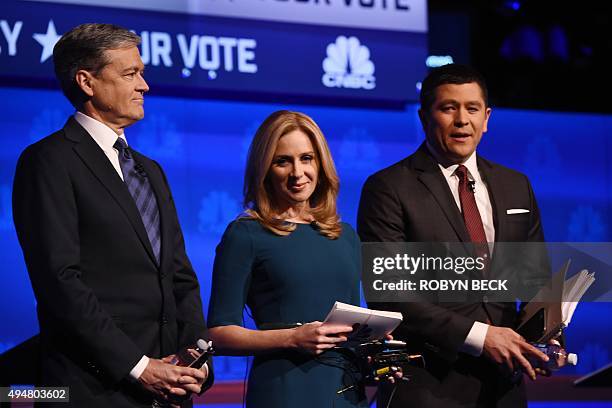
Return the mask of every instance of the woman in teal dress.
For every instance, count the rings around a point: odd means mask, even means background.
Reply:
[[[358,236],[348,224],[341,223],[335,207],[339,184],[329,149],[321,131],[311,118],[298,112],[280,111],[269,116],[259,128],[250,147],[245,176],[245,215],[230,224],[217,248],[208,318],[210,335],[220,354],[255,355],[248,383],[246,406],[263,408],[288,407],[368,407],[359,376],[349,358],[333,347],[346,340],[351,326],[329,326],[321,324],[335,301],[359,305],[360,246]],[[243,328],[243,309],[246,304],[250,308],[257,330]]]

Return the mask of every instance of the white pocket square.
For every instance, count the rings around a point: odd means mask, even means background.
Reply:
[[[516,209],[509,209],[505,212],[509,215],[516,214],[528,213],[531,211],[527,209],[522,209],[518,208]]]

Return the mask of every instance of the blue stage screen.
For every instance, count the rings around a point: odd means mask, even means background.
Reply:
[[[204,304],[208,304],[212,263],[216,246],[227,224],[241,212],[243,170],[248,146],[258,126],[268,114],[279,109],[299,110],[313,116],[328,139],[341,180],[339,208],[342,218],[354,226],[361,187],[368,175],[405,157],[421,144],[423,137],[415,104],[407,105],[404,110],[382,110],[301,105],[294,106],[153,96],[147,96],[145,106],[146,118],[125,131],[130,145],[161,163],[169,178],[187,244],[187,250],[200,279]],[[530,177],[540,205],[547,241],[612,241],[612,141],[609,137],[612,116],[520,111],[494,108],[487,132],[478,152],[492,160],[523,172]],[[35,302],[13,226],[11,212],[11,184],[18,155],[28,145],[62,127],[73,109],[59,91],[12,88],[0,88],[1,127],[3,144],[0,155],[0,257],[3,261],[4,278],[0,291],[0,353],[37,333]],[[610,324],[601,324],[612,312],[610,303],[586,303],[580,305],[567,333],[568,348],[580,355],[580,363],[574,372],[587,373],[610,361],[612,350],[612,329]],[[243,379],[245,372],[245,358],[217,358],[217,379]]]

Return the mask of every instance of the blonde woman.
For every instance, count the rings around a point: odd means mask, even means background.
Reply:
[[[357,385],[357,374],[343,355],[332,348],[346,339],[350,326],[323,327],[321,322],[336,300],[359,305],[360,250],[358,237],[349,225],[341,222],[335,208],[339,182],[327,143],[320,129],[310,117],[298,112],[278,111],[269,116],[258,129],[250,148],[244,182],[245,215],[229,225],[217,249],[213,275],[212,293],[208,316],[211,337],[222,354],[255,355],[249,378],[247,397],[247,407],[343,407],[368,406],[362,388]],[[243,328],[243,307],[249,305],[257,330]],[[338,394],[338,390],[354,385],[349,391]]]

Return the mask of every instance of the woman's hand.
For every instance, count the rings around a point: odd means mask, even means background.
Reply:
[[[324,324],[318,321],[314,321],[303,325],[292,330],[292,334],[290,340],[290,346],[313,355],[318,355],[340,343],[347,341],[347,337],[353,330],[351,326],[345,325],[340,325]]]

